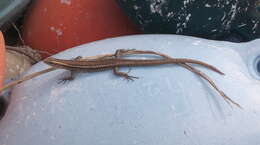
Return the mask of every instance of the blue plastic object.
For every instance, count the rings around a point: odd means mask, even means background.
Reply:
[[[0,27],[7,22],[13,18],[22,11],[25,6],[31,1],[29,0],[0,0]]]
[[[257,47],[260,40],[239,44],[201,39],[190,37],[170,35],[139,35],[102,40],[68,50],[55,56],[56,58],[71,59],[79,55],[90,56],[108,53],[112,53],[117,49],[131,49],[152,50],[161,52],[177,58],[194,58],[212,64],[224,72],[225,76],[220,75],[197,65],[193,66],[210,76],[216,83],[228,96],[241,105],[243,109],[229,106],[218,93],[198,76],[177,65],[168,65],[152,67],[145,67],[131,68],[130,75],[141,77],[131,83],[113,75],[112,71],[107,71],[95,73],[86,73],[78,74],[75,80],[65,84],[58,84],[59,79],[67,75],[67,71],[59,70],[46,74],[17,86],[13,92],[11,103],[4,118],[0,123],[0,144],[13,145],[80,145],[84,144],[93,145],[193,145],[197,144],[210,145],[260,145],[260,100],[259,96],[260,84],[257,69],[260,51]],[[38,63],[27,74],[47,68],[46,64]],[[129,71],[122,67],[121,71]],[[148,56],[142,56],[145,60]]]

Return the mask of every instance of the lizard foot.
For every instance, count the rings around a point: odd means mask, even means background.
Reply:
[[[64,84],[68,82],[73,80],[74,78],[70,76],[67,77],[66,77],[59,79],[59,80],[58,84],[62,84],[60,83]]]
[[[127,75],[123,75],[125,76],[121,76],[123,77],[128,81],[134,81],[134,79],[139,79],[139,77],[131,76]]]

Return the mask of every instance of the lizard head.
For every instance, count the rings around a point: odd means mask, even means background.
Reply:
[[[43,62],[53,67],[63,68],[64,63],[61,63],[63,62],[59,59],[53,58],[54,57],[49,57],[45,59],[44,58]]]

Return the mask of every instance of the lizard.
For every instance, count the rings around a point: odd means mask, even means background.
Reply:
[[[117,53],[93,56],[85,58],[77,57],[76,59],[72,60],[62,60],[56,59],[51,57],[44,60],[45,63],[53,67],[51,67],[38,72],[33,73],[23,77],[6,85],[2,88],[0,88],[0,92],[6,89],[14,86],[21,83],[22,82],[26,81],[43,74],[59,69],[66,69],[72,72],[77,71],[87,70],[90,71],[101,71],[107,69],[113,69],[115,74],[126,78],[130,80],[132,80],[139,77],[136,77],[130,76],[126,73],[120,72],[118,71],[118,67],[123,66],[142,66],[159,65],[166,63],[166,61],[165,60],[169,61],[167,63],[173,63],[182,66],[192,72],[198,75],[204,79],[223,97],[226,102],[230,104],[230,102],[240,108],[242,108],[239,104],[235,102],[227,96],[224,92],[220,90],[214,82],[205,74],[187,63],[193,63],[201,65],[206,67],[222,75],[224,75],[224,73],[219,70],[215,67],[206,63],[192,59],[187,59],[171,58],[171,57],[161,53],[152,51],[148,51],[131,49],[120,49],[115,52]],[[135,54],[152,54],[160,56],[165,59],[156,60],[155,60],[157,64],[146,64],[150,62],[150,60],[146,61],[140,61],[145,64],[141,64],[137,65],[124,64],[120,64],[109,66],[108,62],[104,62],[110,60],[110,63],[116,63],[116,60],[123,60],[118,58],[118,57],[126,55],[131,55]],[[83,68],[83,69],[78,66],[74,64],[65,64],[65,67],[64,64],[66,62],[74,63],[91,62],[101,62],[105,64],[106,64],[106,66],[100,67],[89,68]],[[68,77],[64,79],[66,80],[70,80],[74,78],[73,73]],[[132,60],[128,61],[124,61],[124,63],[128,62],[127,63],[131,62],[132,63],[136,63],[136,61],[130,61]],[[71,67],[70,68],[71,65],[75,65]]]
[[[119,67],[129,67],[146,66],[150,66],[166,64],[177,64],[193,72],[209,82],[212,87],[221,95],[228,104],[230,104],[230,102],[240,108],[242,108],[240,105],[227,96],[224,92],[220,90],[217,86],[207,75],[186,63],[188,63],[201,65],[209,69],[222,75],[226,75],[215,67],[211,65],[201,61],[193,59],[179,58],[171,58],[171,57],[161,53],[152,51],[136,50],[130,50],[120,49],[116,51],[114,56],[105,57],[97,59],[81,59],[81,57],[78,57],[72,60],[67,60],[50,57],[44,60],[44,63],[56,68],[68,70],[71,72],[71,75],[63,79],[63,81],[72,80],[74,79],[74,72],[80,71],[93,72],[103,71],[109,69],[113,69],[114,74],[125,78],[129,80],[137,79],[138,77],[128,75],[127,73],[119,71]],[[151,54],[158,55],[162,57],[162,59],[128,59],[118,58],[121,56],[128,55],[131,54]]]
[[[123,77],[129,80],[137,79],[138,77],[128,75],[127,73],[121,72],[117,69],[120,67],[129,67],[146,66],[150,66],[166,64],[176,64],[189,63],[201,65],[214,71],[222,75],[224,75],[224,73],[219,70],[215,67],[211,65],[201,61],[193,59],[181,58],[174,58],[164,56],[162,54],[159,56],[163,56],[164,57],[161,59],[130,59],[118,58],[121,56],[128,54],[154,54],[158,55],[160,54],[156,52],[152,51],[130,50],[120,49],[115,52],[115,53],[114,57],[105,57],[101,59],[85,59],[83,60],[81,56],[74,58],[76,59],[69,60],[59,59],[51,57],[45,59],[43,62],[51,66],[56,68],[70,70],[68,71],[72,72],[70,76],[63,79],[66,80],[73,80],[74,78],[74,72],[82,71],[87,72],[94,72],[103,71],[109,69],[113,69],[113,71],[115,75]]]

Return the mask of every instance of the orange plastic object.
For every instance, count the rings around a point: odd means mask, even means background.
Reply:
[[[115,0],[38,0],[33,3],[31,7],[28,11],[24,23],[23,39],[25,40],[26,44],[34,48],[42,51],[46,51],[52,54],[56,53],[68,48],[89,42],[106,38],[111,37],[124,35],[131,34],[136,34],[141,32],[129,21],[127,17],[122,11],[117,4]]]
[[[3,86],[3,83],[5,71],[5,43],[3,35],[1,31],[0,32],[0,88],[4,87]]]

